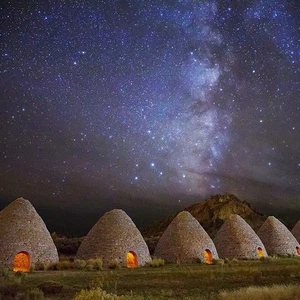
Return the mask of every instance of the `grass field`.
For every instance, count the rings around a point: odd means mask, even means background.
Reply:
[[[107,292],[120,295],[127,295],[142,296],[138,299],[243,299],[239,297],[237,298],[219,298],[221,291],[231,291],[239,288],[253,286],[270,286],[275,284],[298,285],[300,290],[300,258],[278,258],[278,259],[255,261],[228,261],[223,265],[208,265],[202,264],[180,265],[165,265],[157,268],[145,267],[134,269],[120,268],[122,269],[94,271],[71,270],[49,271],[35,271],[31,273],[10,276],[20,277],[19,281],[23,287],[32,288],[44,286],[45,299],[73,299],[80,290],[100,287]],[[6,283],[2,280],[2,289],[10,279],[6,279]],[[54,281],[59,288],[51,287]],[[10,299],[7,296],[1,299]],[[95,299],[107,299],[105,298],[92,298]]]

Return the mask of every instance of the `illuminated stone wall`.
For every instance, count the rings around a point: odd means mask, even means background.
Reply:
[[[261,227],[257,233],[260,238],[264,244],[267,251],[270,255],[281,255],[285,256],[290,255],[298,256],[297,247],[300,247],[299,243],[293,235],[287,228],[286,226],[273,216],[270,216],[264,223]]]
[[[211,252],[213,259],[218,259],[218,255],[214,243],[198,221],[187,211],[183,211],[178,214],[170,224],[161,237],[156,247],[154,254],[155,257],[162,258],[167,262],[174,262],[187,263],[196,262],[199,258],[202,262],[206,262],[207,252],[204,251],[207,249]]]
[[[83,259],[97,258],[101,257],[103,261],[103,265],[107,266],[116,260],[120,262],[120,265],[127,266],[127,253],[132,251],[137,255],[138,263],[140,266],[152,260],[151,259],[148,247],[139,231],[129,216],[122,210],[118,209],[110,211],[103,215],[93,227],[84,239],[76,254],[76,258]]]
[[[31,263],[41,262],[48,263],[58,261],[58,253],[50,234],[45,224],[29,201],[22,198],[19,198],[3,209],[0,213],[0,243],[1,247],[0,256],[0,267],[5,267],[13,269],[16,255],[20,252],[25,251],[30,255]]]
[[[242,218],[238,215],[232,215],[227,219],[218,232],[214,238],[214,242],[218,252],[220,258],[237,259],[259,259],[262,254],[261,252],[263,250],[264,256],[267,256],[267,252],[261,240],[247,222]],[[261,249],[259,252],[259,247]]]

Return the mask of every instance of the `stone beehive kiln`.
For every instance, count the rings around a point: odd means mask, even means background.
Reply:
[[[177,215],[167,228],[161,237],[155,249],[154,256],[162,258],[167,262],[177,262],[186,263],[195,262],[198,258],[203,262],[211,263],[212,259],[218,259],[218,255],[214,243],[196,219],[187,211],[183,211]]]
[[[300,243],[300,220],[299,220],[292,230],[293,231],[291,231],[294,236],[299,243]]]
[[[22,270],[27,271],[31,263],[41,262],[46,263],[56,262],[59,260],[57,250],[49,233],[44,222],[43,221],[29,201],[22,198],[18,198],[6,207],[0,212],[0,266],[12,269],[16,264],[18,255],[22,260],[27,259],[28,263],[22,262],[20,264],[28,264],[25,269],[21,268],[19,269]]]
[[[257,233],[260,238],[264,244],[269,255],[277,254],[278,255],[298,255],[297,249],[300,247],[298,242],[296,239],[283,223],[282,224],[279,220],[272,216],[269,216]]]
[[[245,220],[238,215],[231,215],[224,223],[216,235],[214,241],[218,253],[221,258],[238,259],[257,259],[263,256],[267,256],[265,248],[262,242],[251,227],[247,224]]]
[[[103,261],[103,265],[107,266],[117,259],[123,266],[128,266],[128,254],[134,254],[136,261],[136,265],[143,265],[151,260],[149,250],[141,234],[129,216],[122,210],[115,209],[103,215],[90,231],[84,239],[76,254],[76,258],[83,259],[97,258],[101,257]]]

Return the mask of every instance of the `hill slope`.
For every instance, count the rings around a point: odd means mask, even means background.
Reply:
[[[256,232],[267,218],[268,217],[255,211],[246,201],[242,201],[232,194],[226,194],[224,195],[215,195],[203,202],[191,206],[184,209],[192,214],[199,222],[211,237],[213,238],[226,219],[232,214],[239,214]],[[151,252],[152,252],[160,237],[165,230],[175,217],[177,213],[171,215],[162,221],[160,222],[156,222],[153,226],[149,227],[142,231],[143,235],[146,240]]]

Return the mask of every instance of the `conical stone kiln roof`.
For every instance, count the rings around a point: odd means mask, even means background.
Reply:
[[[86,259],[102,257],[104,266],[109,265],[112,261],[117,260],[123,265],[127,266],[127,252],[134,251],[138,258],[138,264],[143,265],[151,260],[150,254],[147,246],[141,234],[129,216],[122,210],[118,209],[115,209],[104,214],[92,228],[84,239],[78,250],[76,257],[80,259]]]
[[[225,222],[220,229],[217,234],[214,240],[215,245],[219,255],[221,258],[238,259],[257,259],[261,257],[259,253],[263,253],[264,256],[268,256],[267,255],[265,248],[261,240],[247,222],[238,215],[231,215]]]
[[[43,221],[29,201],[22,198],[18,198],[6,207],[0,212],[0,265],[5,267],[12,268],[16,254],[22,251],[29,252],[31,263],[40,262],[49,263],[58,261],[58,253],[50,234],[46,227],[45,223]]]
[[[297,250],[300,246],[297,240],[287,228],[286,226],[273,216],[269,216],[257,233],[260,238],[264,244],[270,256],[271,255],[298,255]]]
[[[292,233],[300,244],[300,219],[291,231]]]
[[[205,263],[205,250],[209,250],[211,252],[214,259],[218,259],[218,255],[214,243],[198,221],[187,211],[181,211],[169,225],[161,237],[156,247],[154,254],[155,257],[162,258],[167,262],[174,262],[187,263],[194,262],[198,259]]]

